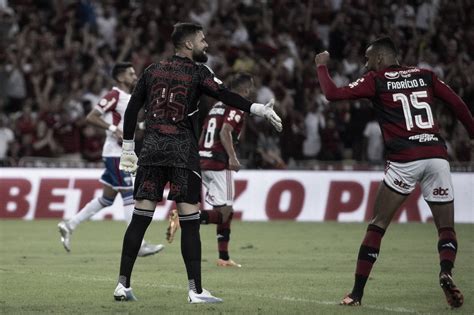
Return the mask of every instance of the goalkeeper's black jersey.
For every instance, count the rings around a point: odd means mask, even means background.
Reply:
[[[129,140],[133,139],[138,111],[145,105],[145,117],[146,129],[138,164],[146,166],[169,166],[189,169],[200,172],[200,159],[198,151],[199,126],[198,122],[199,98],[203,94],[213,97],[223,102],[248,112],[250,111],[251,102],[228,90],[207,66],[195,63],[191,59],[174,55],[173,57],[163,60],[148,67],[139,79],[130,99],[124,118],[124,139]]]

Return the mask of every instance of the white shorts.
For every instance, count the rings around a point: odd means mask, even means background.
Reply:
[[[443,159],[438,159],[426,159],[403,163],[387,161],[384,180],[385,184],[397,192],[407,195],[411,193],[415,188],[416,183],[419,182],[425,200],[431,202],[448,202],[453,201],[454,197],[453,188],[450,171],[450,167],[449,162]]]
[[[228,170],[222,170],[220,171],[202,171],[202,181],[207,189],[206,197],[205,199],[207,203],[211,205],[216,207],[225,205],[230,206],[233,204],[234,192],[235,188],[233,178],[232,171]]]

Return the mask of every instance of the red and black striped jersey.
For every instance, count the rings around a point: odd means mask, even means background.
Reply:
[[[222,170],[228,168],[228,155],[221,141],[220,134],[224,124],[228,124],[233,128],[232,133],[232,137],[234,144],[238,141],[243,125],[245,112],[235,108],[226,105],[221,102],[217,102],[210,110],[204,122],[199,143],[200,164],[202,170]]]
[[[372,71],[345,87],[337,88],[331,79],[325,66],[319,66],[317,71],[322,89],[328,100],[332,100],[367,98],[372,101],[376,116],[382,130],[387,159],[392,161],[403,162],[429,158],[440,158],[447,159],[448,155],[445,143],[440,134],[439,126],[433,111],[434,98],[439,98],[451,107],[458,118],[466,128],[471,138],[474,138],[474,121],[465,103],[443,82],[431,71],[414,67],[393,66],[380,71]]]

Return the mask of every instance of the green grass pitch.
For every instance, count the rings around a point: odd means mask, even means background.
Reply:
[[[180,253],[179,232],[174,243],[165,247],[164,251],[155,256],[137,259],[132,279],[132,286],[139,302],[114,302],[112,295],[117,279],[122,239],[125,228],[124,222],[101,221],[85,222],[73,233],[71,254],[66,253],[60,243],[55,221],[13,221],[5,220],[0,222],[0,314],[42,314],[46,313],[69,314],[197,314],[428,314],[474,314],[474,225],[457,224],[458,243],[460,247],[454,272],[455,280],[465,296],[465,304],[460,310],[449,310],[438,282],[437,232],[433,224],[395,224],[390,227],[384,238],[380,255],[367,286],[362,307],[352,308],[338,306],[339,299],[352,288],[356,255],[367,224],[272,222],[234,222],[232,231],[231,257],[244,266],[240,269],[215,267],[216,254],[215,226],[201,226],[203,286],[225,301],[220,305],[191,305],[187,303],[187,280]],[[146,240],[164,243],[165,222],[153,222],[147,231]]]

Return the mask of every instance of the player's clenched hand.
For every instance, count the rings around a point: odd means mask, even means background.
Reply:
[[[330,58],[330,55],[328,51],[324,51],[316,55],[314,60],[316,65],[317,66],[322,65],[326,65],[328,62]]]
[[[228,164],[229,169],[234,171],[238,172],[241,166],[240,163],[236,157],[229,157]]]
[[[132,140],[123,140],[122,147],[122,153],[120,159],[119,169],[129,173],[135,173],[137,169],[137,163],[138,159],[134,151],[134,141]]]
[[[272,126],[279,132],[283,131],[282,130],[282,123],[281,118],[277,115],[273,109],[274,103],[275,103],[274,99],[272,99],[265,105],[257,103],[253,103],[251,107],[251,113],[252,113],[258,116],[263,117],[272,124]]]

